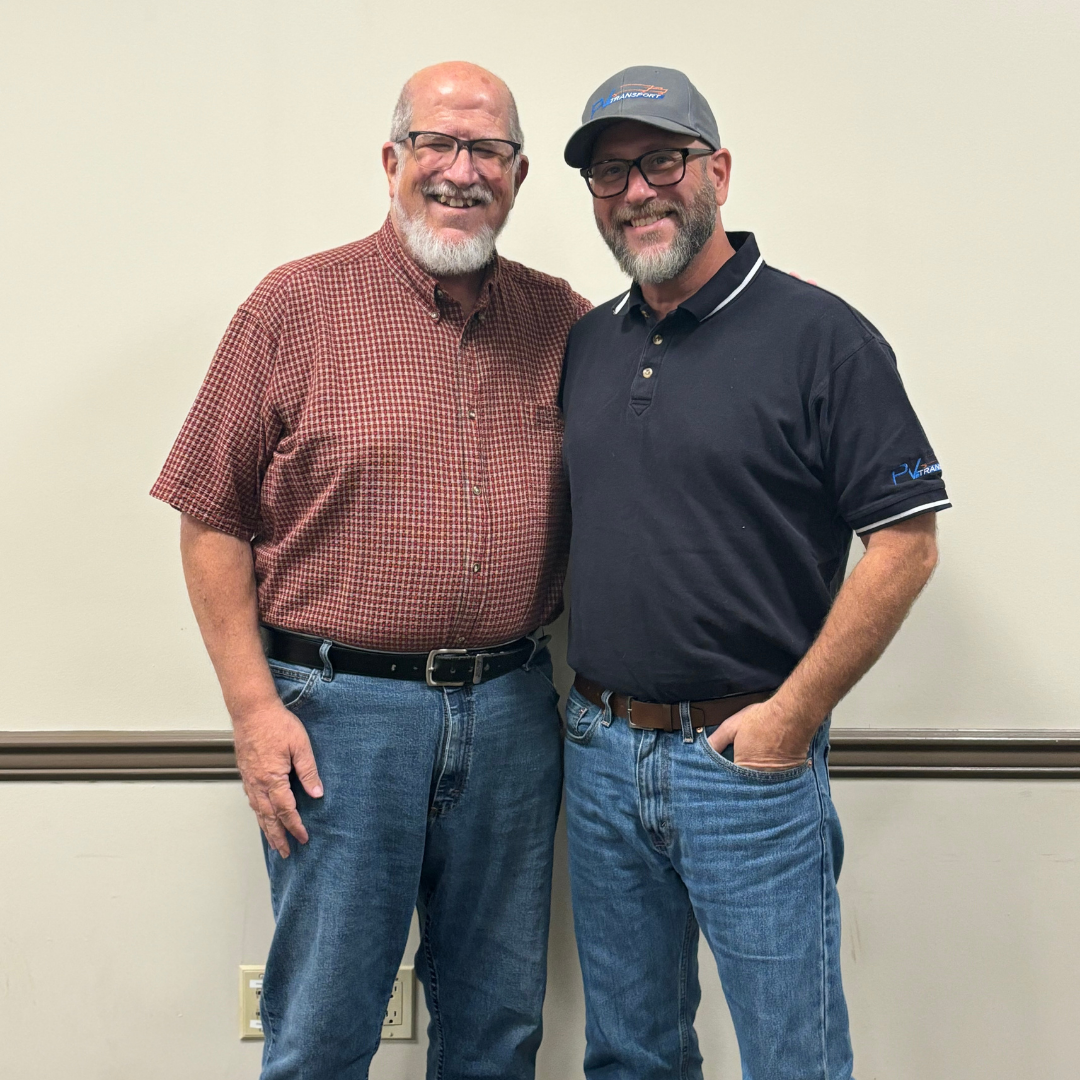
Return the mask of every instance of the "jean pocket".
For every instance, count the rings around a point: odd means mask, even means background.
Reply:
[[[591,739],[604,714],[603,710],[589,702],[575,689],[571,689],[566,705],[565,734],[567,739],[580,745],[586,745]]]
[[[313,693],[320,676],[320,670],[285,664],[271,659],[268,663],[282,705],[292,709],[304,702]]]
[[[553,681],[553,674],[552,661],[545,648],[537,653],[526,670],[539,676],[556,700],[559,696],[559,692]]]
[[[791,768],[772,770],[750,768],[737,764],[722,753],[717,751],[709,741],[707,732],[703,731],[699,734],[697,742],[708,759],[721,766],[733,777],[761,783],[777,783],[797,779],[809,772],[812,764],[809,759]]]

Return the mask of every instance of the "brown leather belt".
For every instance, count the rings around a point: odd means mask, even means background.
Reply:
[[[614,715],[626,718],[632,728],[672,732],[681,730],[680,710],[679,703],[668,704],[640,701],[624,694],[612,693],[608,703]],[[775,691],[769,690],[689,703],[692,726],[696,729],[718,725],[745,707],[768,700]],[[603,705],[602,696],[606,688],[582,675],[576,675],[574,687],[582,697],[598,707]]]

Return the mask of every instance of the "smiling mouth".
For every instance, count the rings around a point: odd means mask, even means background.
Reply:
[[[672,216],[670,211],[666,211],[661,213],[651,212],[632,217],[623,223],[632,228],[644,228],[652,225],[662,220],[667,217]]]
[[[438,194],[433,194],[426,197],[442,205],[453,208],[471,208],[481,204],[481,200]]]

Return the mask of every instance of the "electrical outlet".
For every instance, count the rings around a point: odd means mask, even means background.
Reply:
[[[381,1037],[385,1040],[415,1040],[415,981],[414,968],[410,965],[400,967],[394,982],[383,1023]],[[264,966],[240,965],[240,1039],[264,1039],[260,1010]]]
[[[260,1010],[264,966],[240,965],[240,1039],[263,1039],[263,1034]]]
[[[415,1038],[415,983],[414,968],[410,965],[400,967],[394,982],[383,1023],[381,1036],[382,1040],[411,1040]]]

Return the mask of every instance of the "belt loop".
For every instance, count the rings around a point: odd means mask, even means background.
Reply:
[[[334,642],[328,639],[324,639],[319,651],[319,655],[323,664],[322,679],[325,683],[333,681],[335,673],[329,657],[329,652]]]
[[[532,643],[532,650],[529,657],[523,665],[524,670],[530,670],[530,666],[539,651],[543,649],[551,639],[550,636],[543,633],[543,627],[538,627],[536,630],[527,636]]]
[[[682,737],[684,743],[693,743],[695,737],[691,717],[691,707],[689,701],[683,701],[678,704]]]
[[[603,712],[601,722],[603,726],[610,727],[613,720],[613,715],[610,703],[610,698],[612,697],[613,691],[609,689],[602,692],[601,701]]]

